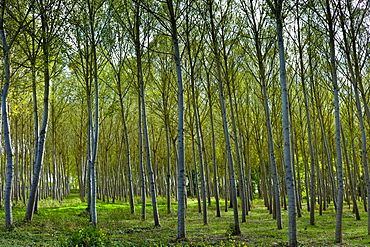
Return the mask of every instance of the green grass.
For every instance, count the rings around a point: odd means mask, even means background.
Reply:
[[[288,245],[288,230],[287,211],[283,211],[283,230],[277,230],[275,221],[263,205],[262,201],[258,200],[252,201],[252,208],[247,217],[247,223],[241,223],[242,236],[232,236],[226,233],[233,222],[233,210],[229,208],[229,212],[221,211],[222,217],[215,217],[215,207],[214,202],[209,208],[209,224],[205,226],[202,222],[202,215],[197,212],[197,203],[193,200],[189,200],[186,219],[187,239],[177,243],[177,225],[176,202],[172,204],[173,213],[167,214],[166,204],[162,202],[164,198],[159,198],[159,210],[161,227],[155,227],[152,218],[151,205],[147,203],[147,220],[141,221],[141,205],[136,204],[136,214],[131,214],[128,203],[97,203],[98,221],[98,226],[108,237],[112,246],[284,246]],[[87,204],[81,202],[77,195],[72,195],[61,202],[56,202],[49,199],[40,202],[39,214],[35,215],[32,222],[24,222],[25,207],[21,204],[14,207],[14,227],[13,231],[7,231],[3,228],[0,229],[0,246],[61,246],[70,240],[71,236],[82,229],[88,229],[90,225],[88,215],[83,213],[86,208]],[[332,205],[320,217],[317,212],[315,219],[316,224],[312,226],[309,222],[309,213],[302,209],[303,217],[297,218],[297,233],[299,246],[370,246],[370,237],[367,233],[367,216],[361,207],[361,221],[357,221],[348,206],[344,207],[343,228],[343,241],[342,245],[334,243],[335,223],[335,212]],[[4,223],[4,211],[0,215]]]

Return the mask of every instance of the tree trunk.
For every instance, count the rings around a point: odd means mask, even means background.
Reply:
[[[171,206],[171,192],[172,188],[171,183],[171,152],[170,133],[169,118],[167,112],[165,115],[165,129],[167,154],[166,161],[167,165],[166,174],[166,188],[167,208],[167,212],[169,215],[172,211]]]
[[[201,134],[200,129],[200,124],[198,108],[195,89],[195,77],[194,79],[195,74],[194,67],[196,62],[197,61],[193,61],[193,57],[191,51],[191,45],[189,37],[190,36],[189,32],[190,32],[189,24],[188,15],[186,15],[186,39],[190,70],[191,95],[192,104],[194,112],[195,124],[195,129],[198,147],[199,168],[200,170],[201,189],[201,193],[203,213],[203,224],[206,225],[208,224],[208,216],[207,203],[206,186],[205,173],[203,157],[203,151]],[[194,150],[194,163],[196,166],[196,156]],[[194,143],[195,141],[193,136],[193,151],[194,149]],[[198,190],[198,183],[197,188]]]
[[[144,89],[144,83],[142,69],[142,51],[140,39],[140,21],[139,5],[137,4],[135,16],[136,21],[135,22],[135,47],[137,67],[137,74],[138,84],[140,88],[140,96],[142,113],[142,120],[145,144],[146,155],[146,159],[148,170],[152,203],[154,222],[154,226],[160,226],[160,224],[157,203],[157,195],[156,186],[154,178],[154,174],[152,164],[150,150],[150,144],[148,131],[147,120],[146,107]]]
[[[311,117],[309,109],[308,96],[306,85],[306,79],[304,70],[303,57],[303,46],[301,43],[301,39],[299,23],[299,18],[298,21],[298,45],[300,60],[300,74],[302,87],[303,91],[304,99],[305,112],[307,121],[307,128],[308,140],[310,159],[310,205],[309,209],[310,213],[310,225],[315,225],[315,214],[314,216],[315,208],[316,197],[315,166],[315,159],[313,146],[312,135]],[[312,59],[311,55],[312,55],[310,47],[309,50],[309,66],[311,74],[311,79],[313,79],[312,63]],[[309,40],[311,37],[311,30],[309,30]],[[304,149],[305,151],[305,147],[301,147]],[[298,9],[298,3],[297,6]]]
[[[350,163],[348,155],[347,146],[343,129],[341,126],[341,134],[343,146],[343,150],[346,162],[347,174],[349,181],[349,188],[353,203],[353,212],[354,212],[356,216],[356,220],[360,220],[360,215],[357,203],[356,187],[356,183],[354,181],[353,176],[351,170]]]
[[[361,133],[362,155],[364,172],[366,184],[367,193],[367,204],[370,205],[370,181],[368,163],[367,144],[367,140],[364,120],[362,114],[361,103],[360,99],[359,86],[358,82],[360,78],[358,78],[353,70],[353,65],[351,57],[350,45],[348,43],[347,32],[346,34],[344,19],[344,15],[343,11],[339,5],[340,14],[340,18],[341,26],[343,30],[343,37],[345,48],[345,52],[349,73],[350,71],[350,79],[354,90],[357,110],[357,114],[359,121]],[[368,222],[367,220],[368,226],[368,234],[370,234],[370,214],[368,211]],[[366,98],[364,103],[366,111]],[[352,46],[355,48],[355,45]],[[360,76],[359,73],[357,75]]]
[[[122,119],[124,130],[124,136],[125,146],[126,156],[127,176],[128,190],[129,198],[130,210],[131,214],[134,214],[135,212],[134,196],[133,187],[131,163],[131,157],[130,146],[128,130],[126,121],[126,116],[124,111],[123,100],[123,96],[121,90],[120,76],[118,75],[117,81],[118,79],[119,94],[121,110]]]
[[[8,113],[8,106],[7,101],[10,84],[10,80],[11,76],[10,71],[10,66],[9,55],[10,47],[8,44],[7,39],[4,28],[4,13],[5,5],[6,1],[2,1],[2,7],[3,9],[1,14],[0,25],[0,34],[2,41],[3,58],[4,72],[4,83],[1,96],[1,103],[3,127],[5,149],[6,153],[6,183],[4,199],[5,219],[5,228],[8,229],[12,228],[13,224],[12,201],[12,189],[13,183],[14,169],[12,147],[10,128],[9,118]]]
[[[209,101],[209,113],[211,128],[211,133],[212,141],[211,139],[212,145],[212,160],[213,172],[214,188],[216,208],[216,217],[221,217],[220,208],[219,189],[217,173],[216,152],[216,144],[214,128],[213,104],[212,99],[211,84],[209,76],[209,73],[207,73],[207,94]]]
[[[261,86],[262,91],[263,95],[263,101],[266,120],[266,124],[268,135],[268,145],[269,155],[271,163],[272,174],[273,186],[274,194],[273,192],[274,201],[275,217],[277,221],[277,228],[282,229],[281,209],[280,200],[280,196],[278,176],[277,169],[275,153],[274,149],[273,134],[269,108],[268,101],[266,77],[266,73],[263,56],[261,48],[261,39],[257,28],[257,24],[255,20],[254,10],[252,1],[250,1],[251,5],[253,22],[253,28],[252,28],[254,35],[254,45],[256,49],[256,54],[258,62],[258,69]]]
[[[236,187],[234,166],[230,141],[226,111],[222,78],[221,73],[221,64],[219,51],[218,44],[214,22],[213,18],[214,18],[212,2],[209,2],[209,6],[211,27],[211,32],[214,51],[215,55],[217,70],[217,76],[219,91],[223,123],[223,127],[226,144],[226,149],[229,166],[230,183],[231,189],[232,199],[231,197],[233,207],[234,215],[234,220],[233,235],[240,235],[241,233],[239,220],[238,215],[238,208]]]
[[[141,191],[141,206],[142,204],[141,211],[141,219],[144,220],[146,219],[146,184],[145,171],[143,163],[143,140],[142,113],[141,100],[139,95],[139,100],[138,104],[139,108],[139,119],[138,123],[139,131],[139,159],[140,175],[140,179],[141,187],[140,185]]]
[[[291,149],[289,112],[289,108],[288,91],[286,83],[286,77],[285,54],[283,36],[283,19],[282,14],[283,0],[280,0],[275,8],[270,1],[270,6],[274,13],[276,18],[279,54],[280,66],[280,78],[282,93],[282,103],[284,143],[284,160],[286,172],[286,182],[288,198],[289,226],[289,242],[291,247],[297,246],[296,225],[296,210],[295,187],[294,176],[291,157]]]
[[[193,189],[194,190],[193,194],[195,194],[197,199],[198,213],[202,213],[202,205],[200,195],[199,187],[198,174],[198,170],[196,154],[195,147],[195,141],[193,129],[194,129],[192,123],[190,126],[191,131],[192,153],[194,167],[191,174],[192,179]]]
[[[270,113],[268,103],[268,99],[265,82],[263,80],[262,85],[263,95],[265,112],[266,118],[266,122],[268,133],[268,142],[269,148],[270,158],[272,165],[272,175],[274,191],[273,196],[274,194],[274,205],[277,223],[277,227],[278,229],[282,229],[281,209],[280,200],[279,184],[278,179],[277,168],[274,148],[273,139],[272,125],[271,124]]]
[[[326,0],[326,11],[329,30],[329,38],[331,70],[332,78],[332,82],[334,93],[334,106],[336,129],[336,143],[337,165],[338,194],[337,196],[336,226],[335,240],[338,244],[342,242],[342,226],[343,204],[343,197],[344,191],[343,176],[342,159],[341,138],[340,133],[341,125],[340,120],[339,97],[339,88],[337,82],[337,73],[335,53],[335,45],[334,43],[335,33],[333,25],[333,21],[330,8],[329,0]]]
[[[233,96],[231,92],[230,83],[229,79],[228,78],[228,71],[227,60],[226,55],[224,55],[225,65],[225,74],[228,93],[230,104],[230,110],[233,130],[234,138],[235,151],[237,159],[238,168],[239,188],[239,194],[241,202],[242,214],[242,223],[247,221],[246,220],[246,216],[247,212],[246,210],[245,187],[245,183],[243,167],[242,161],[240,153],[240,149],[238,137],[238,133],[236,125],[236,120],[235,120]],[[226,54],[225,50],[224,37],[223,35],[222,37],[224,52]],[[237,107],[236,105],[235,103],[235,107]]]
[[[34,174],[30,191],[26,214],[25,219],[31,221],[36,208],[37,192],[38,188],[43,159],[44,149],[45,139],[46,141],[48,119],[49,115],[49,87],[50,83],[49,64],[49,41],[47,35],[48,26],[45,7],[41,5],[41,11],[40,18],[41,16],[42,44],[43,58],[44,80],[44,101],[43,118],[41,128],[38,137],[37,141],[36,156],[34,167]]]
[[[186,209],[185,204],[186,189],[185,166],[185,162],[184,123],[184,92],[182,74],[180,53],[178,41],[178,37],[176,19],[175,13],[172,0],[166,0],[170,16],[171,32],[174,48],[174,56],[176,67],[176,71],[178,82],[178,162],[178,226],[178,239],[183,239],[186,237],[185,220],[185,213]]]

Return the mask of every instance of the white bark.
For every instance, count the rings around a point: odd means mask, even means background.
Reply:
[[[294,176],[291,157],[291,147],[290,132],[289,109],[288,92],[286,80],[285,52],[284,48],[283,33],[283,26],[282,19],[281,14],[276,14],[277,25],[278,43],[279,52],[280,68],[280,78],[282,93],[282,104],[283,122],[284,144],[284,157],[286,176],[286,182],[288,198],[289,225],[289,240],[290,246],[297,246],[296,213],[296,201]],[[281,9],[277,11],[281,11]]]
[[[355,52],[356,44],[354,44],[354,37],[347,38],[347,32],[345,28],[344,18],[344,14],[340,5],[339,7],[340,13],[340,20],[342,29],[343,37],[345,48],[345,54],[351,81],[354,90],[356,103],[357,113],[358,118],[360,123],[361,139],[362,151],[362,156],[365,179],[367,192],[367,202],[368,208],[370,205],[370,181],[368,163],[367,143],[367,139],[365,125],[362,113],[362,108],[360,98],[360,88],[359,81],[361,81],[359,70],[357,73],[357,77],[353,67],[358,68],[358,64],[355,63],[358,61],[354,61],[355,65],[353,65],[351,54],[353,52]],[[367,219],[368,227],[368,234],[370,234],[370,211],[366,214],[368,215]],[[365,111],[368,115],[367,101],[364,97],[364,101],[363,103],[365,107]],[[352,46],[353,50],[352,52],[350,48],[349,39],[353,40],[352,41]],[[353,25],[352,21],[350,25]]]
[[[41,19],[42,37],[43,64],[44,74],[44,96],[43,115],[41,127],[37,142],[36,153],[36,157],[34,167],[34,174],[31,187],[30,192],[27,208],[25,219],[28,220],[32,220],[33,214],[36,206],[37,196],[37,191],[38,189],[41,170],[43,160],[45,140],[46,140],[48,120],[49,116],[49,88],[50,84],[49,63],[49,41],[47,36],[48,24],[47,22],[45,6],[42,6],[40,15]]]
[[[332,82],[334,93],[334,106],[336,129],[336,143],[337,165],[337,169],[338,191],[336,205],[337,205],[336,216],[336,227],[335,240],[338,244],[342,242],[342,226],[343,204],[343,199],[344,191],[343,178],[342,157],[340,127],[341,129],[340,122],[339,97],[339,90],[337,82],[337,73],[335,53],[334,32],[333,21],[330,8],[329,0],[326,0],[326,6],[327,10],[326,11],[329,30],[329,34],[330,58],[331,66]]]
[[[140,177],[141,199],[141,205],[142,203],[141,212],[141,219],[144,220],[146,219],[146,182],[145,171],[143,163],[143,144],[142,117],[142,111],[140,95],[139,96],[139,117],[138,121],[139,133],[139,157]]]
[[[185,214],[186,208],[185,202],[186,190],[185,167],[185,149],[184,122],[184,92],[182,74],[180,53],[178,41],[177,26],[176,22],[174,9],[172,0],[167,0],[167,5],[169,10],[171,27],[171,32],[174,48],[174,57],[176,65],[176,71],[178,82],[178,238],[182,239],[186,237],[185,220]]]
[[[88,0],[89,21],[91,40],[92,64],[92,71],[94,90],[94,115],[92,112],[92,105],[88,106],[89,118],[89,134],[91,138],[91,148],[88,154],[89,160],[89,167],[90,175],[89,173],[90,185],[90,215],[90,220],[94,227],[97,225],[96,195],[96,166],[95,162],[98,148],[99,126],[99,90],[97,60],[96,48],[95,31],[94,18],[96,10],[92,3]],[[91,94],[87,96],[91,98]]]
[[[2,15],[0,21],[0,35],[2,42],[4,73],[4,85],[2,90],[1,99],[1,103],[3,127],[4,140],[6,155],[6,183],[4,199],[5,219],[5,228],[7,229],[11,228],[13,223],[12,204],[12,188],[14,173],[13,153],[12,146],[10,131],[10,127],[8,113],[8,106],[7,101],[10,84],[10,79],[11,75],[10,72],[9,55],[10,47],[8,44],[7,39],[4,28],[4,17],[5,1],[3,1],[2,6],[3,10]]]
[[[224,135],[225,137],[227,157],[229,166],[229,171],[232,201],[234,216],[234,225],[233,234],[237,235],[241,235],[240,225],[238,215],[238,208],[236,187],[235,178],[235,173],[233,160],[229,134],[225,103],[223,85],[221,73],[221,66],[219,50],[217,38],[215,29],[214,24],[213,15],[212,2],[209,2],[209,6],[211,26],[212,39],[214,51],[216,58],[217,74],[217,78],[219,90],[219,94],[222,114]]]
[[[189,32],[190,32],[188,16],[186,18],[186,36],[187,48],[190,66],[190,70],[191,92],[191,96],[194,113],[195,123],[196,127],[195,128],[198,146],[198,153],[200,169],[201,191],[202,202],[203,220],[203,224],[208,225],[208,216],[206,188],[205,171],[204,167],[203,154],[202,139],[200,129],[200,124],[198,108],[195,89],[195,80],[194,75],[195,75],[193,58],[191,52],[191,45],[189,37]],[[196,166],[196,156],[194,151],[194,163]],[[197,177],[197,172],[196,175]]]
[[[154,178],[154,174],[151,159],[150,148],[150,144],[148,131],[147,120],[146,108],[144,88],[144,83],[142,71],[142,65],[141,56],[142,52],[140,40],[140,21],[139,5],[137,5],[135,16],[135,34],[134,38],[137,66],[137,77],[140,89],[139,91],[140,95],[142,120],[144,135],[146,156],[146,160],[147,164],[149,179],[151,195],[154,220],[154,226],[160,226],[159,213],[158,215],[157,197],[156,186]]]

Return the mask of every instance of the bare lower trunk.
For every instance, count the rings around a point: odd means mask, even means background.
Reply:
[[[41,15],[42,43],[44,74],[44,101],[43,118],[41,127],[37,142],[36,157],[34,166],[34,174],[30,191],[25,220],[32,220],[33,215],[36,207],[37,194],[40,176],[43,158],[44,152],[44,146],[46,138],[49,113],[49,87],[50,83],[49,64],[49,42],[46,36],[47,28],[48,23],[47,23],[45,10],[43,6],[41,9]]]
[[[182,239],[186,237],[185,220],[185,213],[186,209],[185,205],[186,193],[185,165],[185,146],[184,125],[184,92],[182,74],[180,53],[178,41],[176,18],[172,0],[167,0],[167,4],[170,16],[171,29],[171,33],[174,47],[174,56],[176,67],[176,71],[178,83],[178,148],[178,209],[178,238]]]
[[[12,145],[10,131],[10,127],[8,115],[8,106],[7,101],[10,84],[10,75],[9,52],[10,48],[8,45],[4,28],[4,11],[1,16],[0,25],[0,36],[2,40],[2,44],[4,59],[4,85],[2,90],[1,99],[2,118],[3,124],[4,141],[6,154],[6,183],[4,199],[5,219],[5,228],[10,229],[13,225],[12,202],[12,188],[14,172],[13,156],[12,149]],[[4,8],[6,6],[1,6]]]
[[[326,11],[329,29],[330,49],[330,59],[331,65],[332,83],[334,91],[334,106],[336,129],[336,143],[337,165],[337,170],[338,190],[336,202],[337,206],[336,217],[336,227],[335,240],[338,244],[342,242],[342,226],[343,204],[343,197],[344,191],[343,176],[342,159],[341,138],[340,131],[341,127],[340,122],[339,96],[339,88],[337,82],[337,73],[335,53],[334,37],[335,35],[331,13],[330,7],[329,0],[327,0],[326,3],[327,13]]]
[[[277,23],[278,41],[280,64],[280,78],[282,93],[282,107],[283,117],[284,139],[284,155],[286,178],[286,182],[288,197],[289,224],[289,238],[290,246],[297,246],[296,225],[296,203],[294,175],[293,170],[291,158],[290,135],[289,107],[288,95],[288,91],[286,83],[285,53],[284,48],[283,34],[281,17],[277,17]]]
[[[226,109],[224,97],[224,92],[222,79],[221,72],[221,64],[218,44],[214,22],[213,18],[214,18],[212,3],[210,1],[209,6],[211,26],[211,32],[213,45],[216,59],[217,73],[217,77],[221,107],[223,123],[223,127],[226,145],[226,153],[229,165],[229,170],[231,195],[232,194],[230,203],[232,203],[233,207],[234,214],[234,218],[233,235],[240,235],[241,233],[239,220],[238,215],[238,210],[237,195],[235,179],[235,173],[233,160],[230,139],[229,130],[226,113]]]
[[[345,48],[346,61],[348,66],[348,69],[350,73],[351,81],[355,95],[357,114],[359,120],[360,126],[361,136],[362,152],[363,166],[365,178],[366,186],[367,205],[370,205],[370,181],[368,163],[367,144],[367,140],[366,133],[361,104],[360,96],[360,92],[359,87],[360,89],[359,81],[361,81],[361,76],[358,70],[357,73],[357,77],[354,69],[353,71],[353,66],[358,69],[358,63],[355,58],[354,65],[353,64],[351,54],[352,52],[356,52],[356,45],[352,43],[352,51],[351,51],[347,36],[347,32],[345,28],[345,22],[344,18],[345,18],[343,11],[339,5],[341,26],[343,31],[343,37]],[[368,224],[368,234],[370,234],[370,212],[368,212],[367,222]],[[368,113],[367,102],[364,98],[365,113]],[[351,26],[353,29],[353,24],[351,21]],[[353,40],[353,37],[349,37]]]
[[[134,39],[136,56],[137,68],[137,74],[138,84],[140,88],[139,93],[140,93],[141,113],[143,131],[145,144],[146,158],[150,188],[152,203],[154,222],[155,227],[160,225],[157,202],[157,194],[155,181],[154,176],[153,166],[151,158],[149,137],[147,121],[146,106],[144,88],[144,82],[143,77],[141,56],[142,52],[140,38],[140,21],[141,21],[139,5],[138,4],[136,8],[135,19],[135,34]]]
[[[144,168],[143,161],[143,144],[142,121],[142,117],[141,110],[142,112],[140,96],[139,97],[139,119],[138,123],[139,131],[139,160],[140,174],[140,178],[141,198],[141,206],[142,204],[141,211],[141,219],[144,220],[146,219],[146,181]]]

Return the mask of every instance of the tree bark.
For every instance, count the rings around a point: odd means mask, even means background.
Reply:
[[[36,208],[37,202],[37,193],[42,166],[44,151],[44,146],[46,138],[49,113],[49,88],[50,84],[49,61],[49,42],[47,30],[48,30],[47,14],[42,2],[41,3],[41,11],[40,15],[41,19],[42,41],[43,60],[44,80],[44,101],[43,118],[41,128],[38,137],[37,141],[36,156],[34,167],[34,175],[32,181],[26,213],[25,220],[31,221]]]
[[[340,15],[340,22],[341,24],[345,49],[346,60],[350,74],[350,79],[354,90],[357,110],[357,114],[359,121],[361,134],[362,154],[364,172],[366,184],[367,193],[367,204],[370,205],[370,181],[368,163],[367,144],[367,140],[364,120],[362,114],[362,109],[361,105],[358,78],[353,70],[353,62],[352,64],[350,45],[349,46],[346,30],[345,31],[344,14],[342,9],[339,5]],[[370,213],[368,212],[367,222],[368,224],[368,234],[370,234]],[[365,108],[365,113],[366,111],[367,103],[366,98],[364,102]],[[356,74],[360,77],[359,73]],[[352,46],[355,48],[355,45]]]
[[[332,82],[334,93],[334,106],[336,129],[336,145],[337,167],[338,193],[337,196],[336,227],[335,240],[338,244],[342,242],[342,226],[343,204],[343,196],[344,192],[343,175],[342,160],[341,137],[340,133],[341,125],[340,120],[339,97],[339,89],[337,81],[337,73],[335,53],[334,32],[333,21],[330,8],[329,0],[326,0],[326,12],[329,30],[330,59],[331,65]]]
[[[211,88],[211,84],[209,76],[209,73],[207,73],[207,94],[209,101],[209,113],[211,128],[211,134],[212,140],[211,138],[212,146],[212,160],[213,172],[214,188],[216,208],[216,217],[221,217],[220,208],[219,189],[217,173],[216,152],[216,143],[215,136],[214,123],[213,106],[212,93]]]
[[[185,145],[184,141],[185,137],[184,132],[184,92],[182,74],[180,53],[178,41],[178,37],[176,19],[175,13],[172,0],[166,0],[169,12],[170,18],[171,30],[171,34],[173,42],[174,52],[174,56],[176,67],[176,71],[178,83],[178,148],[178,239],[183,239],[186,237],[185,220],[185,213],[186,209],[185,204],[186,189],[185,168]]]
[[[282,12],[283,4],[284,0],[276,0],[273,5],[270,0],[267,1],[276,19],[277,35],[277,41],[279,50],[280,72],[280,78],[282,94],[282,104],[283,122],[284,144],[284,158],[286,177],[286,182],[288,197],[289,226],[289,242],[291,247],[297,246],[296,213],[296,201],[294,176],[291,157],[291,149],[289,112],[289,108],[288,91],[286,83],[286,76],[285,53],[283,35],[283,19]]]
[[[195,124],[195,128],[198,147],[199,167],[200,171],[201,189],[202,206],[203,216],[203,224],[206,225],[208,224],[208,214],[207,203],[206,186],[205,173],[203,157],[203,151],[201,134],[200,129],[200,124],[198,108],[195,89],[195,80],[194,76],[195,76],[194,66],[196,61],[193,61],[193,57],[191,52],[190,33],[189,22],[188,15],[186,15],[186,35],[187,49],[190,67],[190,71],[191,93],[191,98],[194,112]],[[194,161],[196,161],[196,156],[194,152]],[[193,144],[194,142],[196,140],[193,140]],[[196,56],[194,60],[196,60]],[[196,162],[193,163],[196,164]]]
[[[230,182],[232,198],[231,197],[233,208],[234,216],[234,220],[233,235],[240,235],[241,233],[239,220],[238,215],[238,208],[236,187],[234,166],[230,141],[227,118],[226,113],[226,109],[224,97],[224,92],[222,79],[221,72],[221,64],[218,44],[214,22],[213,5],[212,1],[208,3],[209,7],[211,27],[211,33],[214,52],[216,61],[217,73],[217,78],[219,90],[219,94],[222,114],[224,135],[225,137],[227,157],[229,165],[229,170]]]
[[[14,171],[13,155],[11,137],[9,120],[7,99],[10,86],[10,81],[11,77],[10,70],[10,64],[9,57],[10,47],[8,44],[4,26],[4,16],[6,0],[1,3],[2,10],[0,22],[0,34],[2,42],[3,57],[4,73],[4,83],[1,96],[1,103],[3,127],[4,140],[6,155],[6,183],[4,199],[5,219],[5,228],[10,229],[13,225],[12,200],[12,187],[13,183]]]

